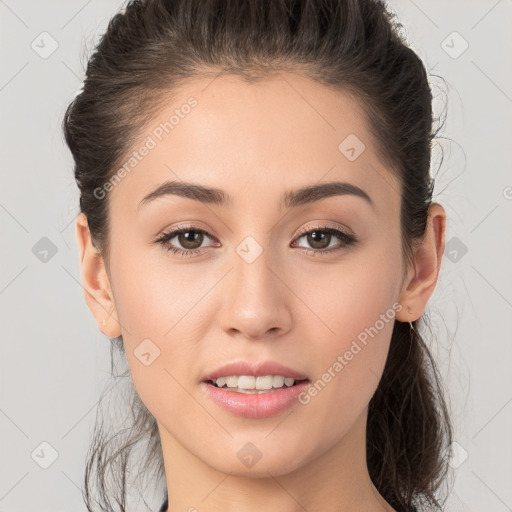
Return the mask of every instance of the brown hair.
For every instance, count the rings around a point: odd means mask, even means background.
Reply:
[[[415,242],[423,238],[435,181],[430,176],[431,144],[437,134],[433,131],[432,96],[425,68],[416,54],[406,45],[400,33],[401,26],[380,0],[133,0],[112,19],[88,63],[82,92],[68,105],[62,128],[75,161],[74,174],[80,190],[80,209],[87,217],[93,242],[108,266],[108,198],[100,201],[94,191],[110,180],[146,125],[175,90],[194,78],[215,77],[220,73],[238,75],[250,83],[283,71],[300,72],[325,85],[358,97],[379,152],[401,184],[401,226],[403,255],[410,264]],[[388,358],[381,381],[369,405],[367,429],[367,459],[370,477],[383,497],[398,510],[425,503],[439,506],[438,491],[447,474],[447,448],[451,443],[452,430],[438,370],[415,322],[412,332],[408,324],[395,321]],[[85,498],[88,509],[92,511],[91,491],[95,469],[100,510],[113,510],[112,495],[122,511],[126,510],[127,466],[131,450],[140,440],[149,442],[143,467],[156,463],[159,477],[164,474],[160,443],[156,422],[132,388],[131,408],[133,415],[130,428],[109,437],[98,421],[89,452],[85,478]],[[112,342],[123,353],[122,337]],[[107,481],[108,470],[114,478],[111,488]]]

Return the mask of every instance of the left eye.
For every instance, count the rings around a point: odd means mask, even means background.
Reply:
[[[206,230],[192,226],[181,226],[163,234],[154,241],[160,244],[169,251],[180,256],[191,256],[202,251],[201,245],[205,237],[212,238]],[[315,255],[317,252],[322,254],[329,253],[345,248],[357,242],[357,240],[354,236],[334,227],[328,226],[318,226],[301,231],[295,241],[305,237],[308,243],[312,245],[309,251],[313,250]],[[332,249],[328,249],[333,238],[333,236],[341,241],[338,247]],[[177,241],[183,248],[177,247],[170,241],[175,238],[179,239]]]
[[[306,238],[307,242],[312,245],[313,255],[317,253],[323,254],[330,253],[347,248],[357,242],[357,239],[353,235],[336,228],[329,226],[317,226],[306,230],[302,230],[300,236],[296,239]],[[333,237],[341,241],[338,246],[327,250]]]

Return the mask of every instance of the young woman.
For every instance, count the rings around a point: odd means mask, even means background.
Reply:
[[[132,510],[127,499],[130,461],[142,475],[153,466],[166,485],[162,511],[236,512],[265,511],[414,511],[442,505],[439,490],[446,476],[451,427],[436,367],[420,333],[422,315],[436,285],[445,241],[446,213],[432,198],[434,182],[429,172],[433,131],[432,98],[424,65],[399,36],[399,25],[381,1],[362,0],[136,0],[114,16],[88,64],[83,90],[69,105],[62,126],[74,158],[76,179],[81,195],[76,227],[85,297],[100,329],[126,357],[133,388],[133,423],[124,432],[108,432],[98,424],[86,467],[85,496],[88,510]],[[145,455],[131,461],[132,448],[146,441]]]

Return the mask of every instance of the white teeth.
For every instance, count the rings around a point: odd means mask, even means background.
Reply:
[[[239,377],[238,378],[238,384],[236,387],[244,389],[255,389],[255,385],[256,379],[254,376],[241,376]]]
[[[272,388],[273,386],[273,377],[271,376],[258,376],[256,379],[255,389],[262,390],[267,390]]]
[[[238,387],[238,377],[234,376],[227,376],[229,377],[225,377],[227,387]]]
[[[293,378],[285,378],[284,380],[284,384],[289,387],[293,385],[295,381]]]
[[[217,387],[224,387],[245,390],[268,390],[275,388],[290,387],[295,383],[295,379],[287,377],[287,378],[278,375],[274,376],[270,375],[264,376],[257,376],[259,377],[243,375],[244,376],[226,376],[215,379],[215,383]]]
[[[280,376],[274,376],[273,379],[273,384],[272,382],[273,387],[274,387],[278,388],[283,386],[285,379],[284,377]]]

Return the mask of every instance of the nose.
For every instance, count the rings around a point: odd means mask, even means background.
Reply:
[[[230,336],[234,335],[252,340],[262,339],[283,334],[291,328],[292,320],[290,305],[290,298],[293,294],[286,284],[287,278],[283,269],[284,265],[280,264],[269,250],[248,236],[235,250],[232,259],[232,269],[227,277],[224,289],[225,297],[222,302],[221,312],[219,313],[221,326]]]

